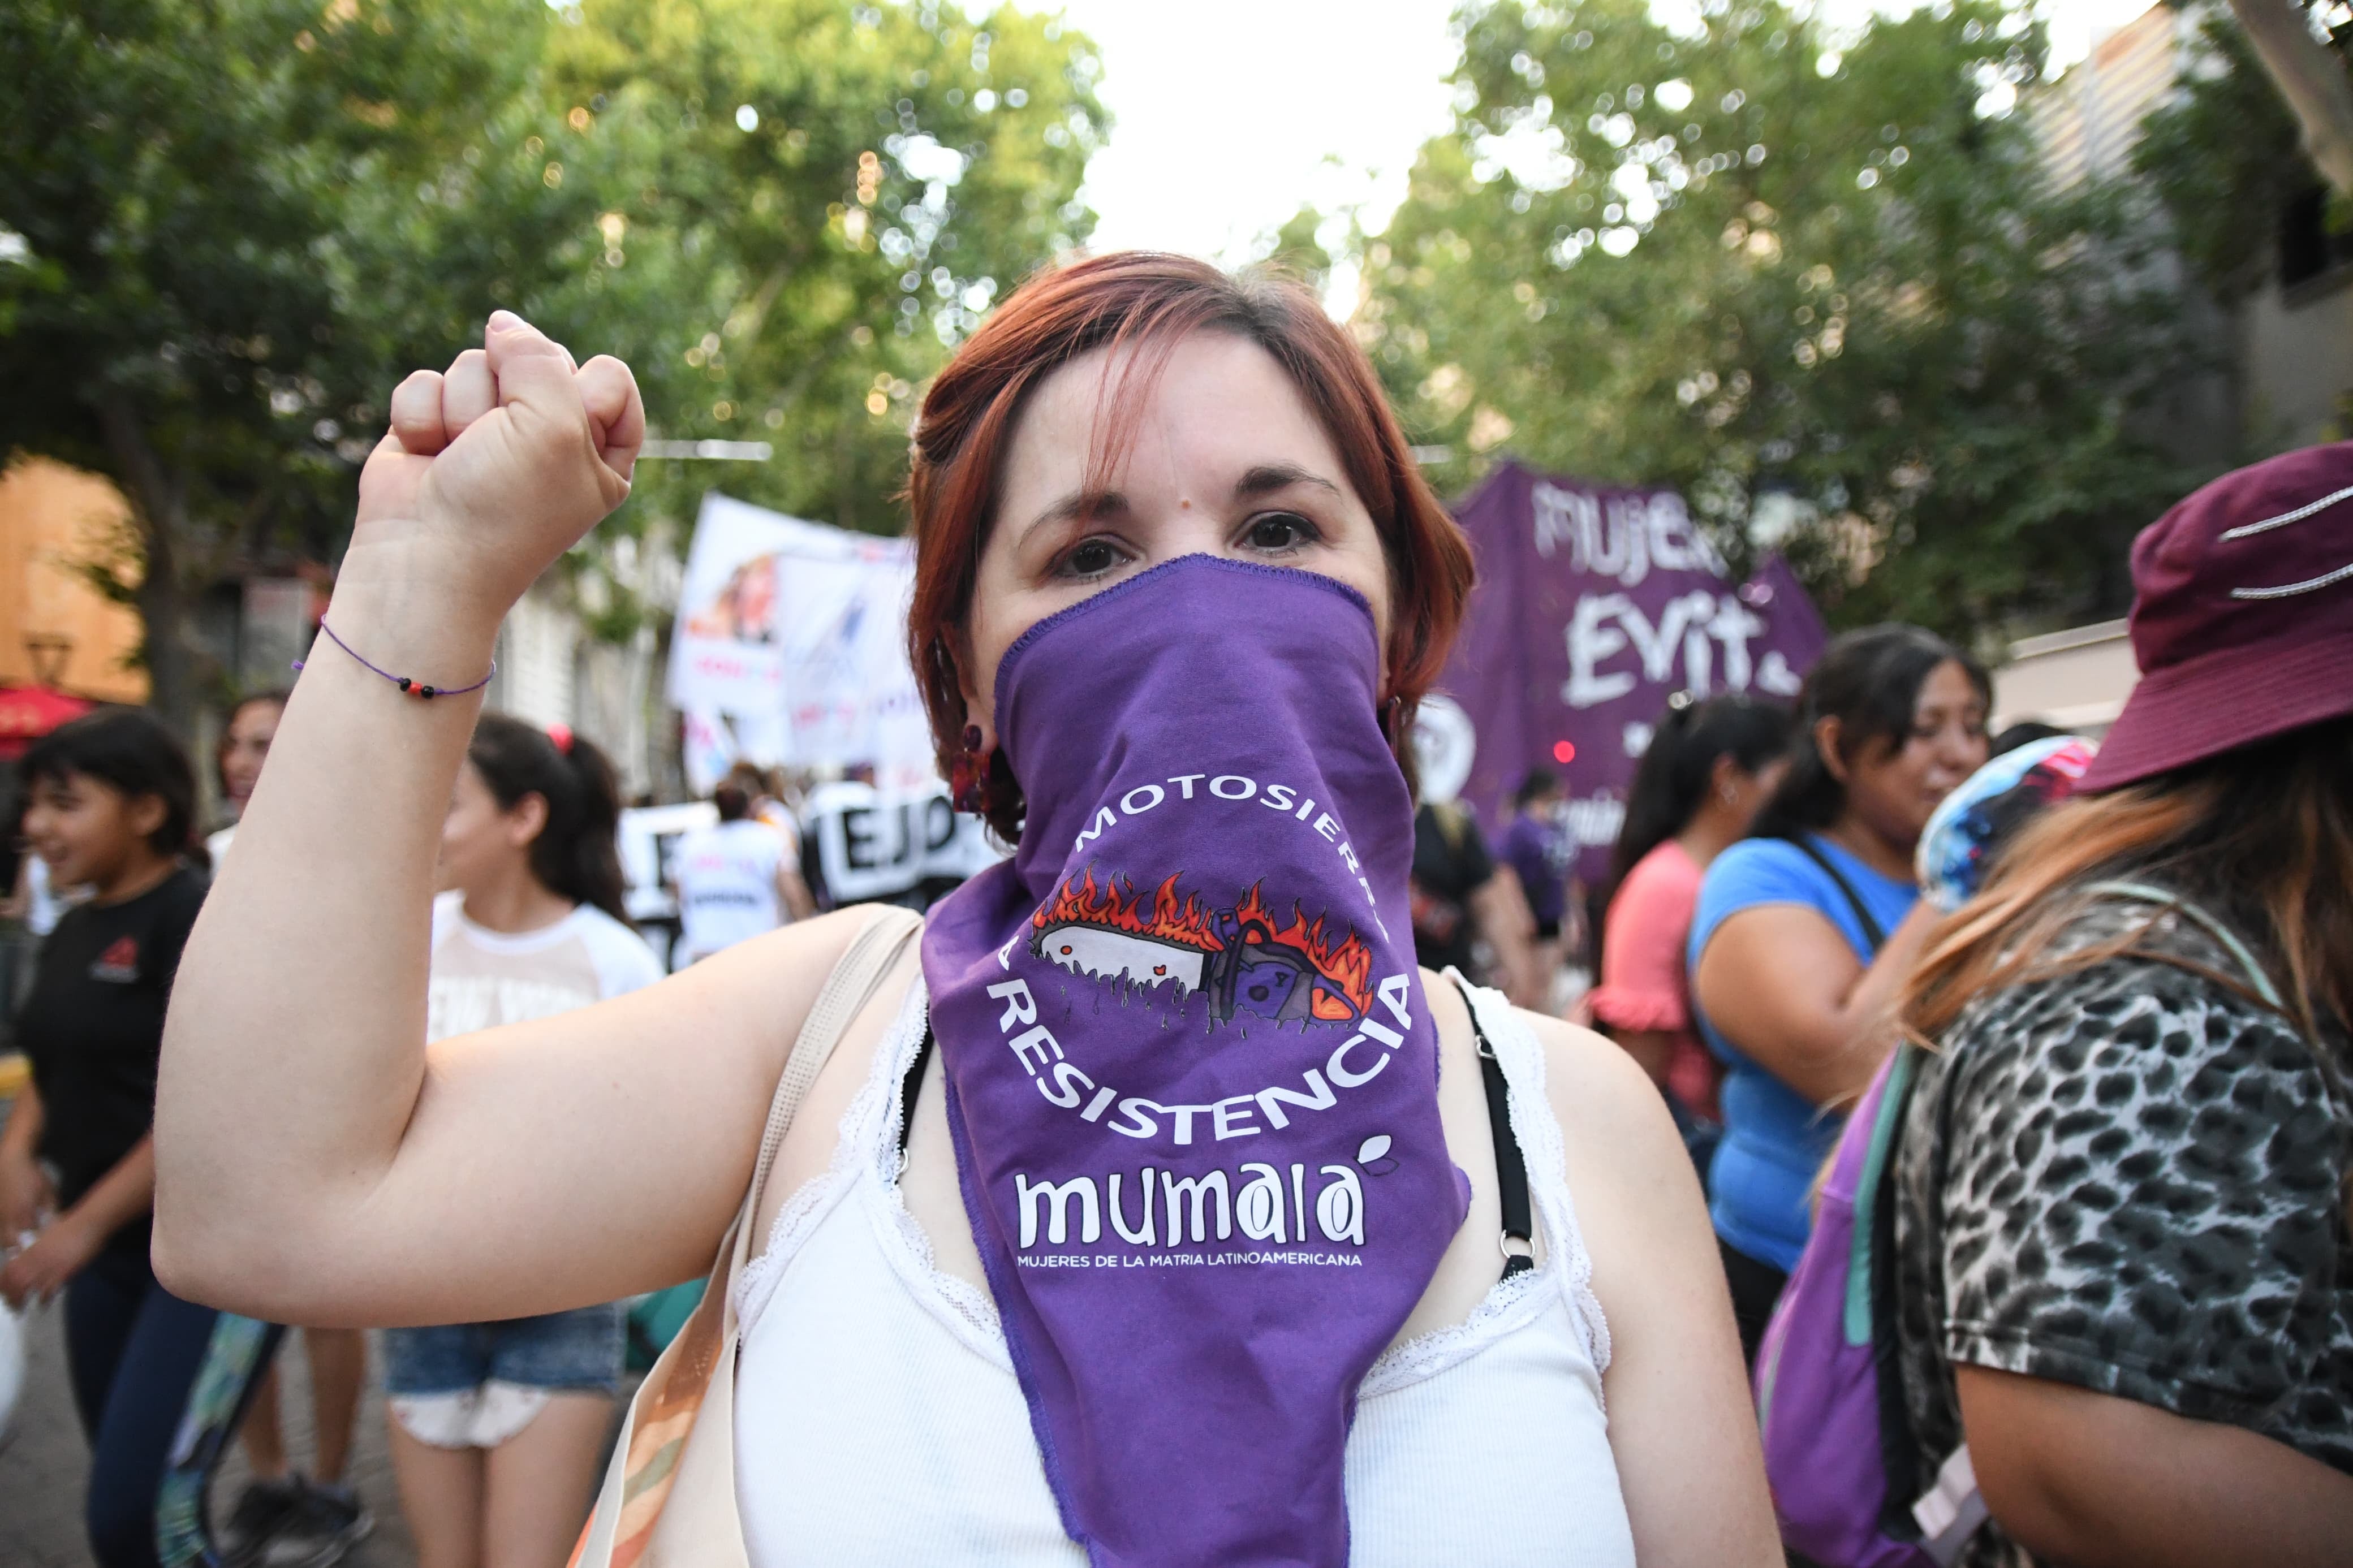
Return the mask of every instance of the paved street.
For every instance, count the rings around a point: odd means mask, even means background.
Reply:
[[[8,1568],[92,1568],[80,1521],[89,1452],[72,1410],[65,1368],[60,1312],[54,1306],[31,1319],[32,1363],[30,1383],[16,1439],[0,1453],[0,1563]],[[377,1521],[374,1534],[345,1562],[359,1568],[410,1568],[415,1560],[412,1543],[399,1511],[387,1448],[381,1392],[373,1379],[363,1412],[352,1468],[353,1479]],[[291,1449],[299,1458],[310,1452],[307,1370],[298,1342],[290,1337],[280,1364],[289,1390],[285,1404]],[[248,1475],[239,1451],[226,1463],[215,1491],[216,1518],[231,1505]]]

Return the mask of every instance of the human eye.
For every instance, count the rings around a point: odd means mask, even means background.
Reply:
[[[1310,520],[1296,512],[1272,511],[1257,515],[1250,520],[1244,530],[1244,542],[1250,549],[1271,554],[1288,553],[1321,540],[1323,531]]]
[[[1113,540],[1098,536],[1083,540],[1064,552],[1055,563],[1055,575],[1067,579],[1086,580],[1100,577],[1117,568],[1125,559],[1124,552]]]

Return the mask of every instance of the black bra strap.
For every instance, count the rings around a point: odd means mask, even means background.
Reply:
[[[1524,1154],[1510,1124],[1507,1083],[1474,1009],[1471,1013],[1486,1097],[1497,1168],[1502,1219],[1501,1247],[1506,1259],[1502,1277],[1507,1279],[1533,1268],[1533,1216]],[[901,1168],[903,1173],[918,1092],[936,1041],[928,1025],[901,1083],[902,1119],[898,1135]]]
[[[1509,1121],[1509,1084],[1466,990],[1462,996],[1474,1030],[1495,1155],[1502,1221],[1500,1245],[1507,1261],[1501,1276],[1506,1279],[1534,1268],[1533,1214],[1524,1153]]]
[[[916,1100],[928,1062],[934,1049],[934,1034],[927,1023],[920,1044],[902,1081],[900,1098],[902,1120],[899,1127],[898,1142],[902,1171],[903,1172],[911,1135]]]

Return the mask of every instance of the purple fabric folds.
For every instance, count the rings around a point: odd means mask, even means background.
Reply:
[[[1436,1105],[1437,1041],[1414,963],[1406,887],[1412,840],[1409,792],[1376,716],[1379,656],[1368,607],[1350,588],[1313,574],[1191,555],[1147,571],[1039,624],[1008,651],[996,681],[999,741],[1029,803],[1019,852],[934,908],[922,946],[963,1192],[1064,1526],[1097,1568],[1208,1563],[1342,1566],[1349,1555],[1342,1459],[1360,1379],[1413,1309],[1465,1213],[1469,1184],[1448,1158]]]

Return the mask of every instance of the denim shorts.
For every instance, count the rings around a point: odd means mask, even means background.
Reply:
[[[394,1396],[418,1396],[467,1392],[494,1382],[552,1391],[616,1392],[622,1375],[625,1350],[625,1305],[617,1302],[546,1315],[492,1322],[385,1330],[385,1392]]]

